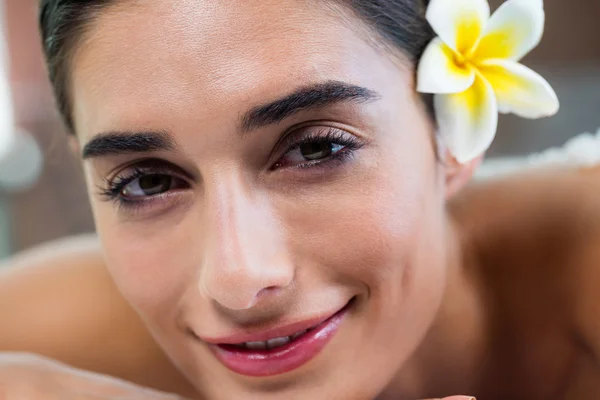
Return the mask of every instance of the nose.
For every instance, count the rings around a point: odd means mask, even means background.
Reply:
[[[231,310],[243,310],[253,307],[261,296],[275,293],[289,285],[293,280],[295,271],[286,247],[281,225],[271,204],[265,196],[246,190],[239,184],[221,184],[207,199],[205,211],[207,215],[206,222],[205,250],[201,267],[199,287],[200,291],[224,307]]]

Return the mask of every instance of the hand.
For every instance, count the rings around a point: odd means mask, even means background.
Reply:
[[[159,392],[148,388],[144,388],[118,379],[76,369],[55,361],[40,356],[23,353],[0,353],[0,399],[5,400],[104,400],[182,400],[180,396]]]

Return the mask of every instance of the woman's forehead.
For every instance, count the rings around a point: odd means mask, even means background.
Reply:
[[[84,70],[87,66],[94,70],[111,71],[111,64],[122,70],[134,69],[143,74],[147,68],[152,72],[162,69],[177,70],[191,67],[201,75],[208,77],[203,72],[212,72],[208,78],[217,80],[230,72],[251,74],[253,64],[275,68],[282,63],[292,73],[303,65],[319,60],[330,60],[358,39],[341,17],[340,8],[336,12],[333,6],[324,7],[325,2],[289,0],[265,1],[231,0],[206,1],[198,0],[172,2],[168,0],[151,0],[142,2],[120,2],[102,11],[87,33],[86,39],[80,47],[75,60],[77,70]],[[239,71],[240,66],[246,70]]]
[[[141,2],[122,2],[102,12],[91,28],[73,60],[72,90],[75,122],[80,133],[119,128],[104,124],[140,123],[158,112],[170,116],[189,110],[191,104],[209,119],[221,110],[240,113],[270,98],[276,98],[300,86],[334,80],[369,86],[364,80],[377,80],[375,65],[382,57],[363,33],[364,29],[351,26],[344,11],[327,2],[287,0],[267,1],[232,0],[222,1],[186,1],[153,0]],[[143,121],[135,121],[136,115]]]

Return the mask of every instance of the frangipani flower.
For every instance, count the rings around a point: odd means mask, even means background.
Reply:
[[[490,7],[486,0],[431,0],[427,12],[427,19],[437,36],[426,49],[421,59],[418,69],[417,90],[423,93],[433,93],[439,132],[447,148],[458,161],[464,163],[482,154],[490,145],[496,133],[499,113],[513,113],[522,117],[535,119],[555,114],[559,108],[557,96],[546,80],[530,69],[520,64],[519,60],[540,43],[543,32],[545,18],[543,0],[507,0],[490,18]]]

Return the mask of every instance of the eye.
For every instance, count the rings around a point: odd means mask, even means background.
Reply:
[[[285,159],[288,163],[293,164],[304,163],[302,162],[323,160],[344,149],[343,145],[327,142],[313,142],[311,143],[305,143],[292,150],[285,155]]]
[[[292,139],[292,143],[287,145],[289,149],[280,159],[274,167],[275,169],[283,167],[297,166],[298,167],[307,167],[335,160],[341,160],[341,157],[348,155],[360,147],[360,143],[356,137],[337,128],[323,128],[307,132],[304,136],[296,140]]]
[[[122,187],[120,195],[128,199],[137,199],[159,195],[167,192],[171,190],[183,187],[182,180],[169,175],[161,174],[147,174],[134,179]]]
[[[165,195],[177,192],[191,187],[189,177],[185,178],[181,175],[188,176],[178,168],[156,160],[145,160],[140,162],[136,166],[132,166],[122,171],[117,175],[105,181],[106,186],[102,187],[100,193],[106,199],[115,201],[119,206],[133,206],[143,204],[149,205],[156,200],[166,200]]]

